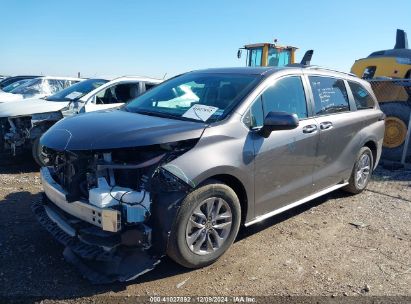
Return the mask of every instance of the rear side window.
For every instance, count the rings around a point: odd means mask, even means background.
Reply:
[[[349,111],[349,102],[347,92],[345,86],[344,81],[340,79],[330,77],[316,76],[309,76],[310,83],[313,93],[314,97],[315,109],[315,115],[324,115],[336,113],[341,112]]]
[[[369,93],[364,87],[357,83],[352,82],[348,82],[351,90],[358,110],[374,108],[374,101],[370,94]]]

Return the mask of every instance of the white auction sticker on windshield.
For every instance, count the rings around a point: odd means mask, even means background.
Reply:
[[[70,99],[74,99],[78,97],[83,94],[83,93],[75,91],[71,93],[66,96],[65,97],[65,98]]]
[[[190,118],[198,120],[207,121],[219,108],[211,106],[203,105],[199,104],[195,104],[181,116],[183,117]]]

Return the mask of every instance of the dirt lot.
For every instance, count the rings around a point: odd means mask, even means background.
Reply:
[[[36,221],[30,210],[30,202],[40,199],[41,186],[36,166],[30,162],[0,168],[0,296],[37,296],[41,299],[75,300],[84,297],[92,297],[86,302],[93,302],[105,296],[120,296],[125,298],[135,295],[291,295],[360,296],[365,295],[411,295],[411,171],[398,171],[392,172],[380,169],[376,173],[367,191],[357,196],[349,196],[340,191],[331,194],[254,226],[241,229],[238,239],[229,251],[215,265],[197,270],[186,270],[167,258],[153,271],[127,284],[117,284],[105,286],[95,286],[83,279],[73,267],[65,262],[62,256],[62,248]]]

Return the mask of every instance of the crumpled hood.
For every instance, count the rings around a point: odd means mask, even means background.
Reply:
[[[61,110],[69,104],[69,102],[57,102],[49,101],[42,99],[25,99],[25,100],[3,103],[2,105],[0,102],[0,117],[9,117],[22,116],[36,114],[53,112]]]
[[[5,103],[22,100],[23,99],[23,95],[19,94],[15,94],[6,92],[2,92],[0,95],[0,103]]]
[[[204,122],[192,122],[151,116],[132,113],[121,110],[108,110],[81,114],[61,120],[48,130],[41,138],[41,144],[47,147],[58,151],[71,150],[96,150],[134,147],[173,142],[184,140],[200,138],[206,126]]]

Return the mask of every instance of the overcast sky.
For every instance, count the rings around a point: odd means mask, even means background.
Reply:
[[[373,51],[394,47],[396,29],[401,28],[411,33],[411,0],[384,1],[358,0],[333,1],[329,0],[295,1],[240,1],[209,0],[205,1],[134,1],[130,0],[114,1],[79,0],[61,1],[50,0],[36,1],[22,1],[0,0],[0,30],[2,41],[0,45],[0,75],[33,74],[75,76],[79,71],[84,77],[130,75],[144,75],[161,78],[167,73],[167,78],[179,73],[195,69],[214,67],[243,66],[245,61],[236,57],[237,49],[247,43],[270,42],[276,37],[280,43],[299,47],[297,59],[301,58],[306,49],[315,49],[312,64],[348,71],[356,58],[366,57]]]

